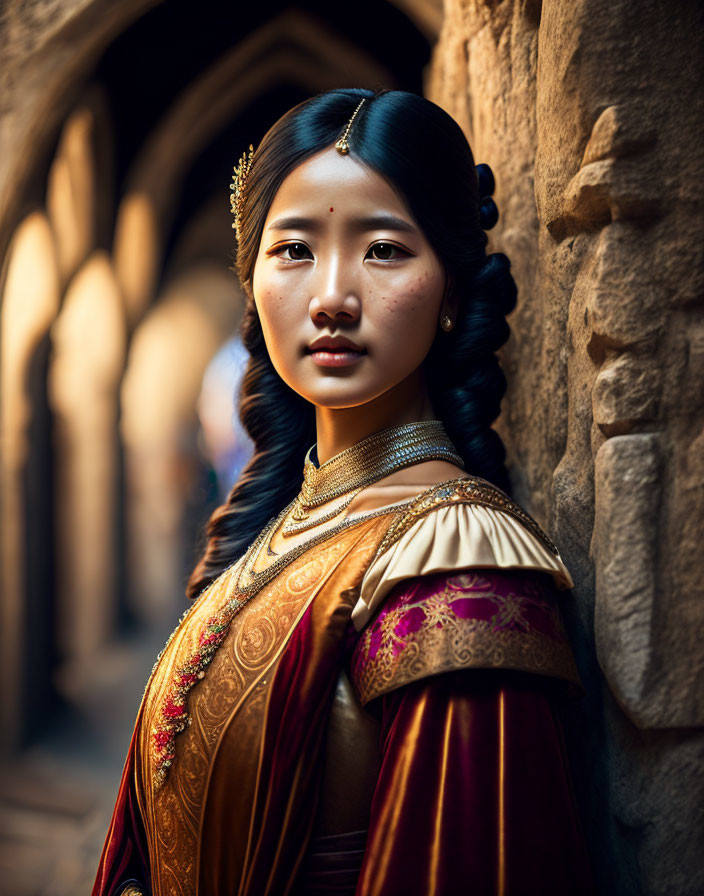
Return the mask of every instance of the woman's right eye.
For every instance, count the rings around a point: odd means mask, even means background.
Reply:
[[[282,245],[276,249],[275,254],[287,261],[295,261],[304,260],[308,258],[312,258],[312,254],[310,250],[305,244],[298,242],[295,242]]]

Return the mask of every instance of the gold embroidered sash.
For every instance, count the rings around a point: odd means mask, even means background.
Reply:
[[[188,728],[175,739],[175,758],[164,781],[160,777],[154,738],[160,729],[164,707],[173,702],[174,679],[201,648],[211,633],[212,621],[234,596],[227,590],[231,579],[225,574],[205,593],[180,626],[162,656],[146,694],[138,742],[137,783],[150,851],[153,896],[195,896],[199,880],[209,875],[203,864],[214,861],[234,883],[245,871],[249,844],[254,834],[249,828],[257,798],[259,750],[265,731],[268,688],[285,645],[312,601],[320,603],[324,627],[338,611],[342,637],[362,576],[388,526],[388,517],[379,516],[346,529],[298,558],[268,584],[232,618],[227,633],[205,672],[187,696]],[[229,836],[216,857],[201,835],[204,823],[213,828],[209,813],[220,819]],[[214,777],[216,767],[225,769],[229,787]]]

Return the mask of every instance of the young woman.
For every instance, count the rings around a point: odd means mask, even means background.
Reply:
[[[301,104],[282,117],[236,169],[232,201],[238,239],[237,270],[248,299],[242,333],[251,358],[241,394],[241,417],[256,445],[254,457],[209,525],[207,550],[188,582],[192,604],[156,663],[141,706],[93,893],[220,896],[276,894],[573,894],[591,892],[589,868],[573,798],[556,704],[581,686],[559,617],[559,591],[573,584],[557,550],[539,526],[509,498],[502,442],[492,428],[506,384],[495,353],[509,336],[505,316],[515,305],[515,286],[504,254],[485,255],[486,229],[496,221],[490,169],[476,165],[459,126],[435,104],[402,91],[334,90]]]

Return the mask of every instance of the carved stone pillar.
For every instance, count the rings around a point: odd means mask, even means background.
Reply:
[[[38,680],[50,665],[50,628],[52,597],[45,585],[51,569],[51,547],[31,534],[36,523],[51,516],[51,495],[31,478],[38,464],[35,459],[43,446],[35,444],[45,432],[36,422],[47,404],[44,387],[48,333],[60,305],[59,276],[56,249],[48,220],[41,211],[33,211],[20,223],[11,242],[0,295],[0,672],[6,690],[0,713],[0,748],[12,749],[22,744],[32,727],[32,713],[44,710],[46,696]],[[29,631],[32,645],[40,645],[39,656],[29,659]]]
[[[61,311],[52,329],[53,358],[49,374],[49,390],[55,421],[56,483],[57,590],[58,594],[57,635],[63,665],[60,685],[68,691],[80,685],[89,673],[97,651],[114,632],[118,604],[116,554],[119,492],[118,415],[118,387],[123,371],[126,341],[124,312],[117,284],[107,253],[98,250],[87,259],[70,283]]]

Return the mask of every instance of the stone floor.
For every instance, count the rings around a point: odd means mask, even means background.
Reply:
[[[110,817],[132,728],[146,678],[167,634],[159,633],[115,645],[101,654],[100,665],[81,686],[63,686],[71,700],[42,738],[16,757],[3,763],[0,772],[0,896],[89,896]]]

